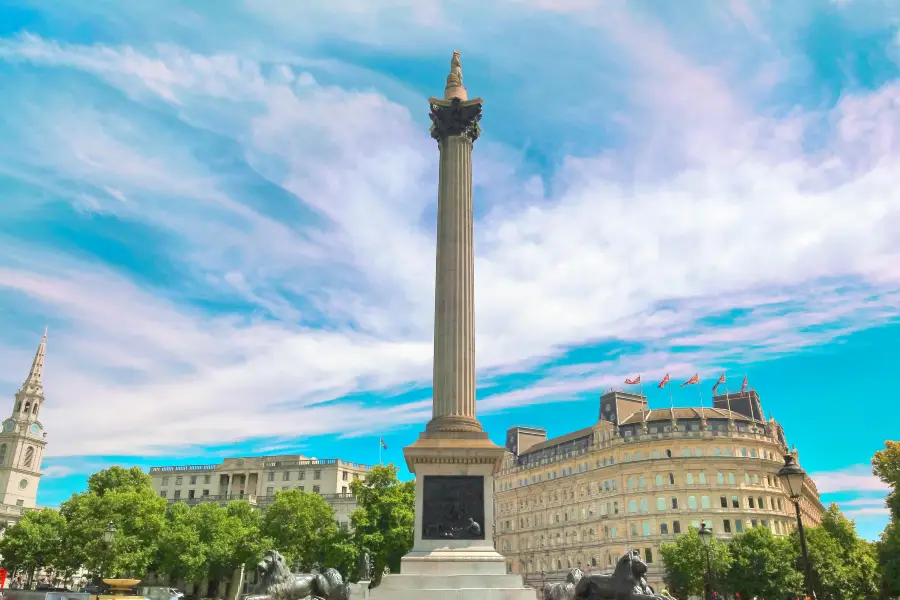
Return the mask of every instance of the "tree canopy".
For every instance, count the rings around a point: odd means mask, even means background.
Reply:
[[[884,450],[877,451],[873,458],[873,473],[889,486],[891,490],[886,499],[886,503],[889,509],[891,520],[883,532],[877,546],[877,552],[882,573],[882,592],[888,596],[900,596],[900,442],[892,441],[886,441]]]
[[[336,536],[338,529],[333,509],[321,495],[295,489],[276,492],[275,500],[267,509],[262,522],[262,532],[271,539],[290,565],[307,571],[317,564],[321,564],[328,545]]]
[[[58,511],[51,509],[26,512],[17,523],[6,529],[4,536],[0,541],[0,553],[9,572],[20,569],[30,573],[36,568],[49,567],[64,570],[69,561],[64,559],[63,534],[65,530],[65,519]]]
[[[761,600],[781,600],[788,593],[792,594],[801,592],[803,579],[800,572],[795,567],[797,555],[790,540],[785,538],[776,538],[767,527],[755,527],[736,537],[728,544],[732,560],[727,579],[729,591],[733,593],[740,593],[742,598],[751,598],[755,596]]]
[[[670,592],[677,597],[702,596],[706,579],[706,550],[703,546],[697,528],[690,527],[687,532],[676,537],[675,542],[661,545],[660,551],[664,564],[664,578]],[[731,558],[727,544],[712,539],[709,548],[709,559],[714,583],[713,588],[720,591],[727,578],[731,563]]]
[[[379,581],[385,565],[393,572],[397,572],[400,567],[400,560],[413,546],[414,522],[415,481],[400,482],[397,476],[398,469],[393,464],[374,466],[365,479],[351,482],[351,491],[356,496],[358,508],[351,514],[351,520],[357,545],[368,549],[373,559],[374,578]]]

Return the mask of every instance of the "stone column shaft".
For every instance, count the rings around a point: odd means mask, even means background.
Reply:
[[[472,150],[479,131],[477,123],[480,118],[481,100],[432,100],[432,135],[438,142],[440,152],[437,231],[433,387],[433,416],[427,431],[482,431],[476,416],[475,397],[474,254],[472,180]]]

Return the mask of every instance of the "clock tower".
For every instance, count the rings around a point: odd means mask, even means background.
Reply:
[[[28,376],[19,391],[15,393],[12,415],[3,421],[0,433],[0,503],[27,508],[35,508],[38,486],[41,475],[40,468],[46,443],[44,430],[40,420],[44,399],[42,376],[47,334],[45,329],[43,338],[38,347]]]

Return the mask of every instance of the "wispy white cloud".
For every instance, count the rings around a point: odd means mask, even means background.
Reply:
[[[191,282],[161,292],[92,263],[5,240],[0,290],[33,303],[29,311],[57,315],[47,368],[47,390],[65,390],[66,399],[53,407],[54,453],[170,452],[174,446],[241,437],[355,433],[428,419],[428,396],[406,404],[369,405],[337,399],[354,392],[427,386],[430,373],[433,264],[433,208],[436,150],[421,116],[376,91],[319,83],[297,56],[270,64],[227,52],[201,53],[173,44],[157,47],[77,45],[26,35],[0,41],[0,60],[44,69],[50,67],[97,79],[126,95],[127,103],[105,112],[76,101],[86,91],[72,82],[67,94],[30,109],[43,117],[14,130],[24,149],[6,171],[91,210],[141,222],[176,236],[184,247],[168,256],[186,267]],[[686,372],[790,352],[896,318],[900,283],[900,192],[896,187],[900,86],[849,97],[826,113],[761,114],[733,89],[726,72],[698,64],[674,48],[662,28],[624,10],[590,22],[622,49],[635,77],[625,82],[631,103],[620,119],[631,143],[593,157],[568,157],[551,177],[539,178],[514,150],[492,139],[488,123],[476,150],[476,172],[484,198],[518,198],[492,206],[476,225],[478,353],[483,379],[542,366],[575,347],[616,338],[646,345],[644,354],[548,370],[529,389],[496,390],[479,403],[483,411],[571,397],[621,381],[622,373]],[[229,141],[259,180],[279,190],[282,213],[260,205],[256,190],[236,184],[234,174],[203,158],[203,144],[176,129]],[[244,301],[259,311],[255,316],[207,314],[200,300]],[[829,123],[825,145],[813,152],[803,147],[804,134],[823,121]],[[110,435],[84,436],[64,425],[88,419]],[[443,8],[435,5],[414,17],[433,27]],[[179,124],[169,132],[135,107]],[[822,474],[821,487],[839,489],[835,474]],[[433,86],[439,91],[447,61],[441,59]],[[95,190],[73,194],[65,188],[72,181]],[[539,74],[529,71],[522,85],[541,86]],[[746,315],[723,323],[723,314],[738,307]],[[640,45],[626,32],[647,25]],[[675,354],[673,346],[703,347]]]
[[[861,465],[836,471],[815,473],[809,474],[815,482],[820,493],[824,494],[842,492],[885,492],[890,490],[889,486],[870,473],[872,468]]]

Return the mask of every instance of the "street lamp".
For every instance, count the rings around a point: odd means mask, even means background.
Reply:
[[[711,529],[707,527],[706,523],[702,522],[698,533],[704,549],[706,561],[706,576],[704,585],[705,589],[705,598],[708,600],[712,600],[712,584],[711,586],[712,576],[709,549],[713,536]]]
[[[804,563],[804,575],[807,597],[815,600],[816,596],[812,586],[811,567],[801,515],[800,502],[806,473],[797,463],[793,454],[785,454],[784,459],[784,465],[777,471],[777,476],[785,482],[789,496],[795,507],[798,531]]]
[[[109,556],[112,543],[115,537],[116,529],[114,522],[110,521],[107,527],[102,534],[102,539],[104,543],[106,551],[104,555],[106,559],[105,564],[102,568],[102,571],[106,571],[108,567],[110,556]],[[102,578],[104,573],[101,573],[101,580]]]

